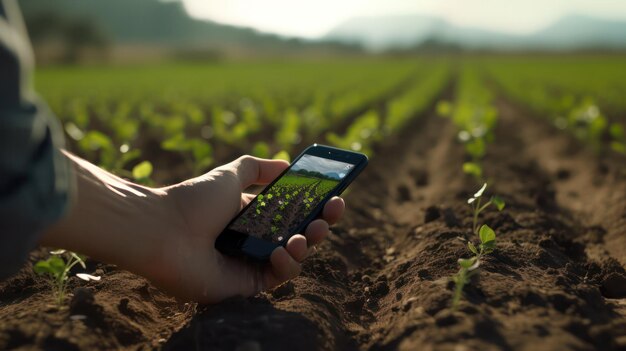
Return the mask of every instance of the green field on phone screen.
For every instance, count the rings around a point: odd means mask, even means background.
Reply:
[[[340,181],[321,176],[303,175],[295,171],[289,171],[264,194],[259,195],[250,206],[233,225],[232,229],[258,236],[277,242],[296,229],[299,224],[310,214],[318,203],[331,191],[338,185]]]

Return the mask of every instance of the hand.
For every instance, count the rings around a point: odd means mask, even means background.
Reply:
[[[214,246],[217,237],[237,213],[254,198],[253,194],[243,193],[245,189],[254,184],[266,184],[274,180],[288,165],[286,161],[261,159],[248,156],[243,156],[235,161],[215,169],[204,175],[187,181],[167,189],[168,197],[175,201],[180,215],[184,220],[184,226],[180,228],[163,249],[163,262],[169,262],[171,273],[170,279],[162,283],[179,295],[188,296],[196,300],[206,302],[216,302],[234,295],[250,296],[297,276],[301,270],[301,262],[306,258],[309,247],[317,244],[325,238],[329,232],[329,224],[334,224],[342,215],[344,208],[343,200],[337,197],[330,200],[324,207],[322,218],[312,222],[307,228],[304,235],[298,234],[290,238],[285,248],[279,247],[272,253],[269,264],[264,266],[221,254]]]
[[[310,248],[323,240],[329,233],[329,225],[338,221],[344,210],[344,201],[336,196],[325,205],[321,218],[310,223],[303,235],[297,234],[290,238],[285,248],[279,247],[272,253],[269,264],[261,265],[221,254],[214,246],[216,239],[229,222],[255,195],[243,193],[252,184],[268,184],[289,165],[281,160],[268,160],[245,156],[200,176],[166,188],[152,189],[128,182],[112,175],[74,156],[67,155],[74,163],[78,177],[78,198],[69,216],[45,234],[41,241],[44,245],[69,249],[105,262],[113,263],[147,278],[161,288],[179,297],[205,303],[214,303],[235,295],[250,296],[262,290],[273,287],[298,275],[301,269],[300,263],[305,259]]]

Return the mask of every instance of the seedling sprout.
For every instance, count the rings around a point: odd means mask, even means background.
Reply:
[[[477,269],[481,264],[481,259],[486,255],[491,253],[495,250],[496,240],[496,232],[486,224],[478,227],[478,218],[479,214],[493,204],[500,212],[505,206],[504,200],[496,196],[491,197],[489,201],[481,205],[481,199],[487,187],[486,182],[467,202],[472,208],[473,216],[472,231],[479,239],[480,243],[477,247],[470,239],[467,243],[468,250],[474,255],[469,258],[461,258],[457,260],[461,269],[451,278],[455,285],[452,302],[452,309],[457,308],[461,298],[464,286],[468,284],[472,276],[477,273]]]
[[[84,269],[86,269],[84,258],[75,253],[61,249],[50,252],[51,256],[48,259],[39,261],[34,265],[33,270],[40,275],[45,274],[49,276],[53,292],[57,305],[61,306],[65,300],[66,294],[68,275],[72,268],[78,264]],[[99,281],[100,277],[82,273],[78,273],[77,276],[81,279],[88,281],[92,280]]]
[[[473,216],[472,232],[478,236],[478,227],[477,223],[479,214],[486,209],[491,205],[495,205],[499,212],[504,209],[505,205],[504,201],[500,198],[496,196],[492,196],[489,201],[481,206],[482,196],[487,187],[487,183],[484,184],[471,198],[466,201],[472,206]]]

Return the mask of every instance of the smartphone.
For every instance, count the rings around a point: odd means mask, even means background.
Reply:
[[[314,144],[299,155],[286,170],[253,199],[227,226],[217,239],[215,247],[224,254],[247,257],[260,262],[267,262],[273,250],[279,246],[285,246],[290,237],[298,233],[303,233],[308,224],[319,216],[326,202],[334,196],[340,195],[365,167],[368,162],[367,156],[363,154],[318,144]]]

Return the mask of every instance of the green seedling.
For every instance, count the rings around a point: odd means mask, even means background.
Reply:
[[[491,205],[495,205],[499,212],[504,209],[505,205],[504,201],[500,198],[496,196],[492,196],[489,201],[481,205],[482,200],[482,196],[487,187],[487,183],[486,182],[471,198],[467,200],[468,204],[472,207],[473,214],[472,231],[474,234],[478,235],[478,225],[477,223],[479,214],[486,209]]]
[[[474,178],[478,180],[482,179],[483,175],[483,169],[480,163],[478,162],[465,162],[463,165],[463,172],[466,174],[473,176]]]
[[[613,150],[622,154],[626,154],[626,134],[623,127],[617,123],[613,123],[609,129],[609,133],[612,139],[611,143],[611,147]]]
[[[135,166],[132,171],[132,175],[136,182],[146,185],[151,185],[152,183],[150,177],[153,171],[153,165],[148,161],[143,161]]]
[[[438,115],[442,117],[448,117],[452,114],[453,110],[453,106],[449,101],[445,100],[442,100],[437,103],[436,110]]]
[[[461,298],[463,289],[465,285],[469,283],[472,276],[477,272],[476,269],[480,266],[480,261],[475,257],[467,259],[459,259],[458,262],[460,266],[460,270],[452,277],[452,280],[455,284],[455,290],[454,290],[452,303],[453,309],[457,308]]]
[[[56,303],[61,306],[65,300],[68,277],[68,275],[71,269],[78,264],[86,270],[86,266],[83,257],[75,253],[61,249],[61,250],[50,251],[51,256],[48,259],[39,261],[34,265],[33,270],[40,275],[45,274],[49,277]],[[100,280],[100,277],[84,274],[77,274],[78,277],[84,280]]]
[[[458,272],[451,278],[455,284],[455,288],[453,293],[452,308],[456,309],[461,299],[463,288],[469,283],[472,276],[477,273],[477,268],[481,265],[481,261],[484,256],[491,253],[495,250],[496,240],[496,234],[494,230],[485,224],[479,227],[477,223],[479,214],[493,204],[500,211],[505,208],[505,203],[501,198],[494,196],[484,204],[480,205],[483,194],[487,187],[486,183],[476,192],[472,198],[468,199],[468,204],[472,207],[473,215],[472,231],[478,238],[480,243],[477,247],[470,239],[467,243],[467,248],[473,256],[469,258],[460,258],[458,261],[460,268]]]
[[[280,151],[273,156],[272,159],[276,159],[283,160],[289,162],[290,162],[291,158],[288,152],[284,150],[283,150],[281,151]]]

